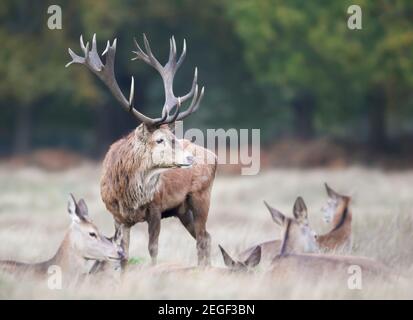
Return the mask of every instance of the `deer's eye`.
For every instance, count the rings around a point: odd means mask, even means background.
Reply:
[[[160,144],[164,142],[164,139],[162,138],[160,138],[155,141],[157,142],[155,143]]]
[[[95,232],[90,232],[89,235],[90,236],[93,238],[97,238],[97,236]]]

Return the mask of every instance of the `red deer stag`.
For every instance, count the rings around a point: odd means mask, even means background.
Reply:
[[[186,44],[184,40],[182,53],[177,61],[176,56],[177,52],[174,37],[170,39],[169,61],[163,66],[153,54],[146,36],[143,36],[146,52],[135,42],[137,49],[135,59],[140,59],[157,70],[162,78],[164,87],[165,99],[161,117],[153,119],[139,112],[133,104],[134,90],[134,80],[132,76],[129,101],[125,98],[116,81],[114,70],[114,63],[116,48],[116,38],[111,46],[109,41],[102,55],[106,55],[106,61],[104,65],[97,51],[96,38],[94,34],[90,51],[88,42],[85,46],[81,37],[79,41],[85,57],[79,56],[69,49],[72,60],[67,66],[73,63],[83,64],[104,82],[125,111],[131,113],[141,124],[128,135],[112,144],[103,162],[103,172],[101,180],[101,195],[106,207],[114,217],[116,230],[121,229],[123,249],[128,254],[131,226],[144,221],[148,222],[149,238],[148,248],[153,264],[156,264],[161,219],[172,216],[178,217],[182,224],[196,240],[198,256],[198,265],[210,265],[210,236],[206,229],[206,225],[210,202],[210,194],[216,170],[216,156],[211,152],[186,140],[178,140],[167,125],[181,120],[197,110],[204,94],[204,88],[198,91],[196,67],[191,89],[186,95],[176,97],[173,91],[173,82],[175,74],[186,56]],[[192,98],[190,105],[184,112],[180,110],[181,104]],[[128,261],[126,257],[122,266]]]

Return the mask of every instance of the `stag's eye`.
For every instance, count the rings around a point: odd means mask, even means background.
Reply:
[[[90,236],[93,238],[97,238],[97,236],[95,232],[90,232],[89,235]]]
[[[155,141],[157,142],[155,143],[160,144],[164,142],[164,139],[162,138],[160,138]]]

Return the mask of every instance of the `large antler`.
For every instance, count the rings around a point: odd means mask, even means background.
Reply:
[[[174,38],[170,41],[171,48],[169,61],[163,68],[158,61],[153,55],[150,50],[149,43],[144,35],[145,44],[148,54],[145,53],[138,47],[140,54],[137,53],[138,57],[156,68],[161,74],[164,81],[165,93],[165,104],[162,113],[162,117],[154,119],[144,115],[135,109],[133,105],[134,91],[134,78],[131,79],[131,86],[129,100],[127,100],[120,89],[115,77],[114,68],[114,62],[116,50],[116,38],[111,46],[108,40],[106,48],[102,54],[107,56],[104,65],[97,51],[96,38],[96,34],[93,34],[92,47],[89,51],[89,41],[85,46],[82,35],[80,38],[80,45],[85,57],[78,56],[69,47],[68,51],[72,59],[66,66],[67,67],[74,63],[83,64],[103,81],[121,105],[124,110],[133,114],[139,120],[149,126],[155,126],[176,121],[182,119],[198,109],[199,103],[202,98],[204,91],[203,87],[199,96],[198,93],[198,87],[196,83],[197,75],[196,68],[193,84],[190,92],[185,96],[176,98],[173,93],[172,87],[174,75],[182,62],[186,54],[185,41],[184,44],[184,49],[178,62],[176,62],[176,47]],[[188,109],[181,113],[179,111],[182,102],[185,101],[193,95],[191,104]],[[171,116],[170,112],[176,105],[176,110]]]
[[[156,123],[156,119],[149,118],[136,110],[133,105],[134,87],[134,79],[132,76],[129,100],[126,99],[120,89],[115,77],[114,70],[114,63],[117,42],[116,38],[111,46],[108,40],[106,48],[102,54],[102,55],[106,55],[106,64],[104,65],[101,60],[97,51],[96,38],[96,34],[93,34],[92,47],[89,51],[89,42],[84,44],[82,35],[80,38],[80,45],[85,57],[78,56],[69,47],[68,51],[72,59],[66,66],[67,67],[74,63],[83,64],[103,81],[110,90],[114,96],[120,103],[124,110],[131,113],[139,120],[148,125],[153,125]]]
[[[168,61],[163,67],[153,54],[150,47],[149,42],[145,34],[143,34],[144,45],[146,50],[146,52],[142,50],[135,38],[135,42],[138,51],[133,51],[137,56],[131,60],[140,59],[156,69],[162,77],[165,93],[165,102],[162,111],[163,123],[170,123],[176,120],[181,120],[197,110],[204,94],[204,86],[199,94],[197,80],[197,68],[195,68],[191,90],[185,95],[180,97],[176,97],[173,91],[173,84],[174,76],[184,60],[186,55],[186,40],[183,41],[183,50],[177,62],[176,58],[177,54],[175,38],[173,36],[170,40],[170,48]],[[193,97],[190,105],[184,112],[179,112],[179,109],[182,103]],[[171,112],[176,105],[176,110],[171,116]]]

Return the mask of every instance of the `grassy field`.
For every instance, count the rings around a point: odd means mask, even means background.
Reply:
[[[262,203],[264,199],[286,214],[291,215],[293,201],[299,194],[306,200],[312,226],[320,233],[329,229],[322,220],[321,208],[327,198],[322,183],[327,182],[339,192],[352,195],[354,246],[354,254],[372,257],[409,276],[413,275],[413,171],[391,172],[354,167],[346,169],[334,170],[317,169],[305,170],[285,169],[264,171],[256,176],[218,176],[214,184],[208,227],[212,237],[212,265],[224,266],[217,244],[223,245],[234,256],[243,249],[261,241],[278,238],[278,230]],[[122,283],[113,287],[113,281],[102,279],[91,280],[79,288],[56,290],[49,290],[44,282],[21,281],[6,274],[0,274],[0,298],[7,299],[19,298],[40,299],[45,298],[68,299],[72,298],[197,299],[203,298],[230,299],[276,299],[397,298],[413,298],[413,281],[404,281],[394,284],[378,282],[363,286],[363,290],[349,290],[346,283],[319,282],[313,283],[298,279],[270,280],[261,269],[255,273],[244,275],[221,275],[205,272],[195,272],[189,276],[165,275],[149,276],[144,272],[137,271],[128,273]],[[68,194],[72,191],[78,198],[84,197],[89,206],[90,214],[103,233],[113,235],[112,217],[105,209],[100,199],[99,189],[100,167],[90,164],[61,173],[47,173],[35,168],[13,169],[0,165],[0,259],[12,259],[29,262],[45,260],[54,254],[70,222],[66,209]],[[159,263],[177,263],[189,266],[196,265],[195,242],[175,218],[170,218],[162,221],[159,249]],[[149,264],[146,223],[135,226],[132,232],[130,256],[144,264]]]

